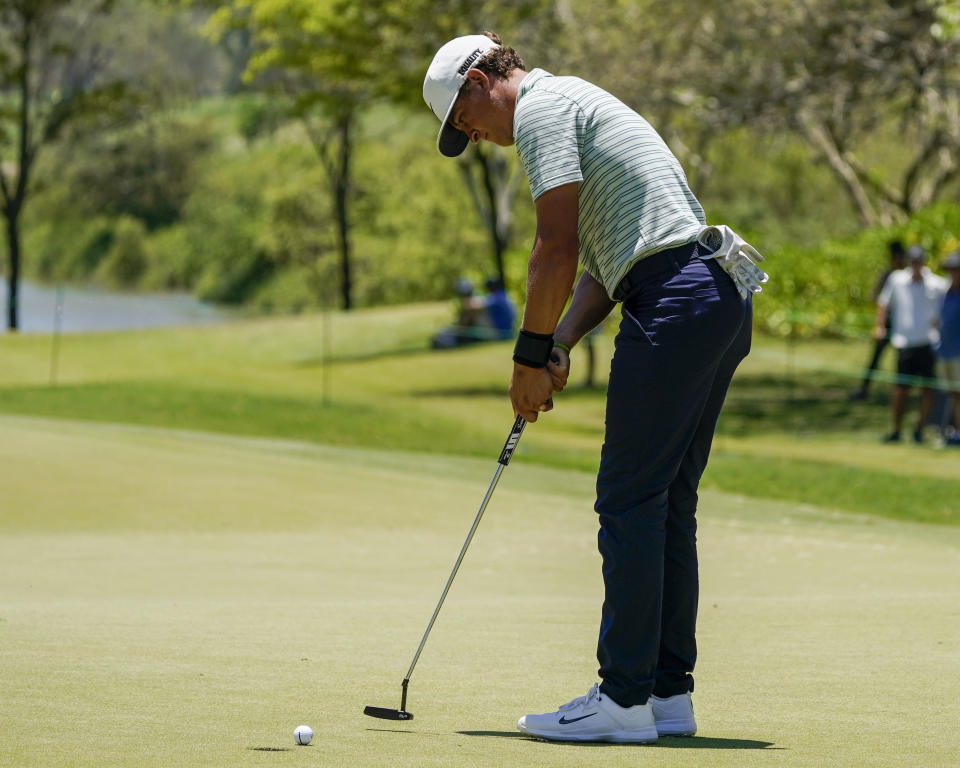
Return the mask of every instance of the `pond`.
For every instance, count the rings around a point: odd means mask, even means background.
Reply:
[[[123,294],[88,288],[65,286],[59,294],[59,304],[61,308],[61,332],[68,333],[141,329],[182,325],[199,325],[221,322],[232,316],[229,312],[199,301],[185,293]],[[50,333],[54,332],[58,295],[58,288],[20,282],[20,332],[25,333]],[[0,280],[0,314],[2,329],[6,330],[8,288],[6,278]]]

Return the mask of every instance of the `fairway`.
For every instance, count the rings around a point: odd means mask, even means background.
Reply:
[[[833,513],[819,508],[705,492],[701,498],[701,650],[695,698],[700,729],[696,739],[665,739],[650,747],[552,745],[518,737],[515,719],[583,694],[595,678],[594,648],[601,596],[591,474],[530,465],[519,453],[504,475],[411,682],[408,724],[365,719],[363,705],[399,706],[399,684],[495,466],[500,443],[488,445],[490,461],[62,420],[0,416],[0,765],[5,766],[643,766],[953,766],[960,751],[960,704],[952,688],[960,673],[960,529]],[[293,728],[304,722],[318,734],[310,748],[293,745]]]

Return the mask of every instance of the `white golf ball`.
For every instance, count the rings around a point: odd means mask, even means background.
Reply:
[[[294,739],[297,744],[302,745],[309,745],[314,737],[314,731],[307,725],[299,725],[294,732]]]

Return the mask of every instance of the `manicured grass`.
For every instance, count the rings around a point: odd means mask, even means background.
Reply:
[[[49,385],[49,337],[0,337],[0,412],[213,431],[228,434],[288,438],[332,445],[361,446],[483,457],[504,436],[512,420],[505,391],[510,371],[509,342],[446,352],[427,350],[429,335],[449,317],[449,307],[432,304],[316,316],[246,321],[206,328],[73,336],[63,338],[57,386]],[[856,381],[865,348],[848,342],[807,342],[791,347],[781,340],[757,337],[752,354],[737,373],[719,427],[716,447],[703,486],[754,498],[796,500],[861,513],[954,524],[960,520],[957,452],[926,447],[879,445],[879,437],[888,427],[887,388],[879,383],[870,402],[851,403],[847,396]],[[528,430],[520,453],[528,463],[595,471],[602,439],[604,390],[580,388],[584,355],[576,349],[571,387],[556,398],[557,409]],[[598,380],[602,381],[612,347],[609,334],[598,343]]]
[[[960,632],[959,529],[838,514],[805,504],[755,500],[709,491],[702,494],[699,533],[702,581],[696,699],[699,735],[646,747],[546,744],[519,737],[514,723],[521,713],[546,710],[585,692],[595,675],[594,649],[602,591],[590,473],[542,467],[518,456],[504,475],[410,684],[411,723],[388,723],[363,717],[363,705],[397,706],[402,678],[491,474],[501,438],[481,447],[484,459],[52,419],[0,416],[0,727],[0,766],[47,768],[308,765],[339,766],[703,766],[710,768],[952,765],[959,751],[960,701],[942,687],[960,674],[954,639]],[[291,732],[304,722],[318,733],[312,747],[295,747]]]

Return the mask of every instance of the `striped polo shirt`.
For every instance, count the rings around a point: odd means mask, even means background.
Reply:
[[[536,68],[522,80],[517,93],[513,130],[518,155],[528,176],[533,200],[554,187],[579,181],[579,209],[578,230],[581,265],[613,295],[618,283],[636,261],[659,251],[695,240],[705,220],[701,205],[690,190],[681,165],[654,129],[638,114],[605,91],[577,77],[557,77]]]

